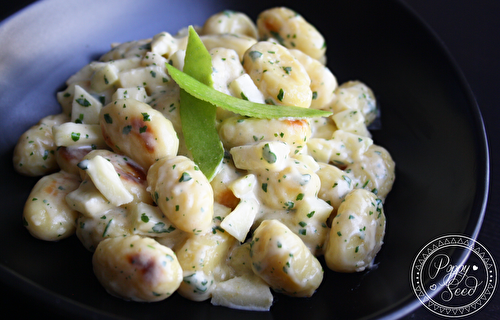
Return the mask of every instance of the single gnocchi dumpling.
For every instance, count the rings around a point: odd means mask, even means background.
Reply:
[[[207,49],[210,51],[216,48],[223,48],[230,49],[234,50],[237,54],[240,61],[243,59],[244,54],[247,50],[258,41],[254,38],[245,35],[227,34],[210,34],[200,36],[200,38]]]
[[[348,166],[345,170],[349,170],[358,182],[358,186],[366,189],[376,194],[383,202],[391,190],[395,180],[395,163],[390,154],[386,149],[378,145],[371,145],[362,155],[358,160]]]
[[[338,85],[335,77],[328,67],[327,67],[319,61],[296,49],[290,49],[290,53],[303,65],[311,80],[312,99],[310,108],[321,109],[331,111],[331,102],[336,98],[334,92]]]
[[[310,88],[311,81],[309,76],[303,65],[290,53],[288,49],[278,44],[265,41],[261,41],[249,48],[245,53],[243,60],[243,66],[263,95],[267,104],[295,106],[306,108],[310,108],[312,97],[312,92]]]
[[[325,40],[318,30],[308,22],[300,15],[289,8],[281,7],[277,7],[261,12],[257,19],[257,26],[260,39],[264,40],[272,38],[279,42],[282,45],[290,49],[295,48],[318,60],[323,60],[326,49],[326,44]]]
[[[254,23],[247,15],[243,13],[230,10],[225,10],[213,15],[206,20],[200,33],[204,35],[209,34],[232,34],[245,35],[257,39],[257,29]]]
[[[274,209],[293,210],[308,198],[311,197],[316,198],[316,195],[320,188],[320,180],[317,174],[307,166],[293,160],[289,160],[287,166],[281,170],[277,171],[270,171],[263,169],[255,172],[259,183],[260,188],[257,188],[258,192],[257,194],[261,202],[268,207]]]
[[[80,175],[80,170],[77,165],[88,153],[92,151],[92,147],[67,147],[61,146],[56,149],[56,160],[61,170],[73,174]]]
[[[332,221],[332,225],[325,250],[325,260],[329,268],[335,271],[342,272],[359,272],[371,267],[372,262],[381,248],[385,231],[385,217],[382,202],[374,193],[363,189],[355,189],[346,196],[344,201],[340,206],[335,217]]]
[[[76,221],[76,235],[85,248],[93,253],[99,244],[103,239],[128,236],[133,234],[130,219],[127,218],[130,214],[127,209],[113,206],[107,210],[93,216],[81,214]]]
[[[163,56],[166,58],[170,58],[172,54],[180,50],[185,50],[187,46],[188,39],[187,35],[179,35],[173,36],[167,32],[162,32],[155,35],[152,40],[150,46],[151,51],[156,54]]]
[[[97,247],[92,260],[94,272],[98,280],[109,293],[127,300],[147,302],[161,301],[171,296],[178,288],[182,280],[182,270],[175,254],[171,249],[162,245],[150,238],[134,235],[132,236],[112,238],[102,241]]]
[[[371,89],[365,84],[359,81],[350,81],[343,83],[335,89],[336,99],[331,106],[334,113],[336,113],[347,110],[356,111],[361,112],[367,126],[373,122],[377,115],[377,108],[375,95]]]
[[[321,181],[321,187],[318,194],[318,197],[328,202],[333,208],[332,214],[335,216],[338,209],[347,194],[355,188],[356,181],[352,174],[340,169],[336,166],[323,163],[319,164],[320,169],[316,172]]]
[[[138,56],[142,57],[149,51],[150,51],[152,39],[142,39],[140,40],[130,41],[116,44],[112,44],[112,49],[100,57],[99,61],[106,62],[120,59],[136,57]]]
[[[209,51],[212,58],[212,72],[213,88],[217,90],[226,94],[230,95],[229,84],[244,73],[244,71],[237,54],[235,50],[223,48],[215,48]]]
[[[290,296],[301,297],[311,297],[320,284],[323,278],[323,270],[321,264],[304,244],[301,239],[282,223],[277,220],[264,220],[255,231],[251,243],[250,253],[253,271],[265,281],[274,290]]]
[[[79,213],[69,206],[65,200],[66,195],[80,186],[80,177],[78,176],[61,171],[43,177],[36,183],[29,196],[25,204],[23,212],[23,221],[25,226],[32,236],[39,239],[49,241],[57,241],[68,237],[75,233],[75,221]]]
[[[110,148],[117,153],[123,154],[131,158],[147,171],[151,165],[161,158],[176,156],[178,149],[179,141],[171,122],[167,119],[161,113],[145,103],[140,102],[134,99],[117,100],[103,107],[100,114],[100,124],[103,137]]]
[[[210,230],[214,208],[214,200],[213,191],[210,184],[205,176],[195,163],[187,157],[181,156],[177,156],[172,158],[162,158],[153,164],[147,174],[147,180],[149,187],[149,191],[152,197],[161,210],[166,216],[175,226],[183,231],[191,233],[203,233]]]
[[[229,249],[236,243],[236,239],[219,228],[214,228],[213,231],[201,235],[191,234],[175,252],[183,270],[183,280],[178,291],[185,298],[195,301],[203,301],[210,298],[213,291],[216,285],[217,278],[226,278],[217,274],[224,271],[223,263],[226,259],[229,253]]]
[[[227,150],[235,147],[253,144],[257,142],[274,141],[284,142],[289,146],[292,154],[302,153],[311,134],[311,128],[307,119],[269,119],[247,118],[239,116],[235,116],[226,119],[221,123],[218,129],[220,138]]]
[[[321,117],[315,118],[310,119],[311,132],[311,138],[320,139],[330,139],[333,137],[333,133],[338,129],[335,123],[331,117]]]
[[[35,125],[30,128],[19,138],[14,150],[13,158],[13,162],[15,170],[20,173],[27,176],[42,176],[53,172],[59,169],[55,154],[56,148],[52,132],[52,127],[69,120],[67,116],[63,114],[48,116],[42,119]]]

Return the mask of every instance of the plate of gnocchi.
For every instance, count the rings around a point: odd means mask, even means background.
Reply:
[[[397,1],[332,1],[325,10],[323,1],[291,1],[284,6],[275,1],[243,2],[198,0],[171,3],[162,1],[54,1],[35,2],[0,24],[2,136],[2,199],[4,204],[0,280],[63,316],[111,319],[150,319],[159,317],[273,319],[312,317],[316,319],[399,318],[420,307],[407,278],[418,250],[435,236],[450,233],[478,234],[488,188],[488,155],[480,112],[467,84],[439,41],[405,5]]]

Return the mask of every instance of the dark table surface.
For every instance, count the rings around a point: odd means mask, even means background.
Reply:
[[[500,0],[403,0],[432,28],[448,49],[465,76],[475,96],[483,117],[490,147],[490,182],[489,197],[486,212],[478,241],[488,249],[498,264],[500,260],[500,186],[500,126],[498,122],[500,93]],[[26,319],[36,317],[58,319],[60,318],[42,305],[28,301],[22,294],[0,285],[0,306],[4,315],[14,315],[14,319]],[[497,293],[486,306],[471,319],[500,319],[500,293]],[[0,10],[0,19],[3,19],[33,2],[28,0],[2,2],[2,10]],[[422,307],[403,319],[441,319]],[[8,295],[10,300],[3,300]]]

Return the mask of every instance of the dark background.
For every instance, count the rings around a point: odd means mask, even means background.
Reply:
[[[475,96],[483,117],[488,137],[490,150],[490,182],[489,199],[483,224],[478,240],[490,251],[497,263],[497,268],[500,261],[500,202],[498,198],[500,191],[500,123],[498,122],[500,93],[500,0],[401,0],[414,10],[434,31],[448,49],[466,78]],[[26,297],[5,287],[0,285],[0,305],[2,314],[17,319],[25,319],[37,317],[58,319],[51,311],[33,301],[26,301]],[[500,319],[500,295],[498,291],[491,301],[471,319]],[[8,1],[3,1],[0,9],[0,20],[5,18],[33,2],[24,0]],[[403,319],[441,319],[425,309],[421,308]]]

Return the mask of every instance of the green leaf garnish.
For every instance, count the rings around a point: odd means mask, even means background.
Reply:
[[[331,112],[315,109],[292,106],[279,106],[256,103],[231,96],[218,91],[186,74],[186,67],[183,72],[168,64],[166,65],[169,74],[173,79],[184,91],[197,98],[224,109],[230,111],[237,113],[244,116],[269,119],[278,118],[310,118],[328,116],[332,114]]]
[[[215,126],[216,122],[216,106],[209,102],[185,91],[181,85],[180,98],[180,111],[182,130],[187,148],[190,150],[194,161],[199,167],[210,182],[219,168],[224,156],[224,150]],[[190,27],[184,67],[185,74],[198,83],[208,86],[212,86],[213,82],[211,74],[212,70],[211,56],[191,25]],[[171,65],[166,63],[167,67]]]

